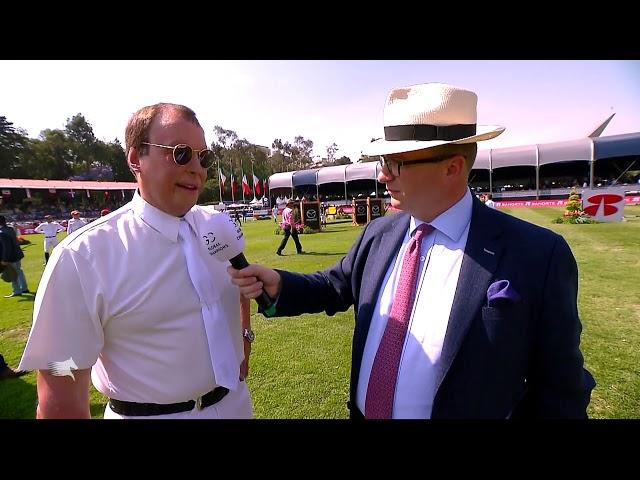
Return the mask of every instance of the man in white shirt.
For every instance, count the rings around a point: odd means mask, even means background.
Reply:
[[[80,212],[77,210],[73,210],[71,213],[72,218],[68,221],[67,228],[67,234],[69,235],[87,224],[87,222],[80,217]]]
[[[385,137],[363,147],[367,159],[380,161],[379,181],[386,184],[392,206],[402,212],[373,220],[367,225],[346,256],[324,271],[306,274],[269,269],[255,263],[242,270],[227,269],[244,296],[255,298],[264,290],[277,301],[275,316],[290,316],[323,311],[330,315],[353,307],[355,315],[349,408],[352,419],[517,418],[584,418],[595,381],[585,368],[579,347],[581,327],[577,305],[578,272],[576,262],[567,243],[559,234],[486,207],[469,192],[468,178],[477,154],[477,142],[499,136],[504,127],[476,124],[476,93],[447,84],[430,83],[392,89],[384,109]]]
[[[495,203],[492,199],[492,195],[491,193],[487,193],[486,195],[485,193],[485,200],[484,204],[488,207],[494,209],[496,208]]]
[[[52,220],[52,216],[47,214],[44,218],[44,222],[37,226],[34,230],[35,233],[43,233],[45,236],[43,246],[44,244],[44,250],[45,262],[43,266],[47,264],[51,253],[54,247],[58,244],[57,233],[65,230],[63,226]]]
[[[244,308],[241,330],[240,293],[225,273],[226,264],[207,254],[201,236],[214,236],[210,226],[215,216],[222,214],[212,208],[195,206],[207,178],[207,169],[213,164],[213,153],[207,148],[204,133],[192,109],[176,104],[158,104],[140,109],[129,120],[125,135],[128,166],[138,182],[138,190],[131,202],[67,238],[54,250],[37,292],[32,327],[20,364],[23,369],[37,369],[38,418],[89,418],[89,382],[110,399],[105,409],[104,418],[252,418],[252,405],[245,379],[248,369],[245,361],[246,343],[254,339],[248,323],[248,308]]]

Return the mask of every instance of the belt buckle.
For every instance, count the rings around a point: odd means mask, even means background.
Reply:
[[[200,411],[201,410],[203,409],[202,404],[202,396],[201,396],[197,398],[195,402],[196,409]]]

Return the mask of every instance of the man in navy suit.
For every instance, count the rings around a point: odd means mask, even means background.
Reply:
[[[468,189],[468,177],[477,153],[477,142],[499,136],[504,127],[476,125],[477,94],[454,86],[434,83],[392,89],[384,109],[385,137],[366,146],[363,153],[382,163],[378,179],[386,184],[394,208],[402,211],[370,222],[344,258],[327,270],[310,274],[273,270],[254,264],[240,271],[228,267],[230,275],[245,297],[256,298],[263,288],[276,301],[277,317],[325,311],[329,316],[354,306],[355,316],[349,409],[352,418],[584,418],[595,382],[583,365],[583,357],[579,349],[581,329],[577,306],[578,275],[576,262],[564,238],[550,231],[484,206]]]

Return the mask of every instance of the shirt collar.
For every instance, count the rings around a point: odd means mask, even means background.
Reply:
[[[468,188],[465,195],[456,203],[447,210],[434,219],[430,224],[437,230],[443,233],[453,241],[458,241],[465,230],[471,219],[472,207],[472,198],[470,190]],[[410,222],[410,232],[413,233],[415,229],[424,222],[412,216]]]
[[[183,217],[176,217],[168,214],[151,205],[140,196],[137,189],[131,202],[134,213],[142,219],[149,226],[160,233],[172,242],[176,243],[178,239],[179,223],[184,218],[193,228],[193,213],[191,210]]]

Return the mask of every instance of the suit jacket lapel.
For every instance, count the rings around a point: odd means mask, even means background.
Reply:
[[[379,292],[387,270],[396,257],[395,255],[386,255],[385,252],[395,252],[397,253],[408,228],[410,216],[405,214],[396,214],[396,219],[390,223],[386,230],[372,242],[363,276],[361,280],[360,307],[363,307],[359,314],[367,326],[366,331],[371,320],[372,311],[377,301]]]
[[[503,249],[501,235],[491,211],[486,210],[478,200],[474,199],[471,222],[458,282],[452,306],[440,360],[440,367],[436,375],[436,393],[440,386],[461,346],[470,325],[483,303]]]

